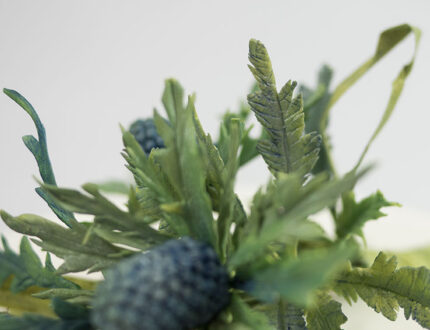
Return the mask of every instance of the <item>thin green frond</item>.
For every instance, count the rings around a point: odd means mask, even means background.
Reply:
[[[426,329],[430,329],[430,272],[427,268],[423,267],[416,268],[406,267],[397,268],[397,262],[396,257],[388,258],[382,251],[376,258],[374,262],[370,268],[351,268],[340,275],[336,278],[334,289],[337,293],[350,301],[356,301],[358,296],[378,313],[381,313],[390,320],[396,320],[399,307],[403,308],[405,317],[407,319],[411,318],[417,322]]]
[[[278,94],[270,60],[266,49],[261,42],[251,39],[249,45],[249,59],[251,63],[249,67],[258,83],[260,90],[249,95],[248,100],[252,110],[269,135],[269,139],[261,140],[256,147],[273,173],[279,172],[288,173],[297,171],[304,175],[310,172],[318,158],[320,138],[316,133],[304,133],[305,127],[302,96],[293,97],[293,93],[296,86],[295,82],[287,82]]]
[[[38,135],[38,140],[34,136],[28,135],[23,137],[23,141],[26,146],[31,152],[36,159],[41,177],[44,183],[52,185],[56,185],[56,182],[53,170],[51,164],[48,152],[45,129],[37,113],[31,104],[20,94],[16,91],[4,88],[3,92],[19,105],[30,115],[36,127]],[[71,227],[76,224],[76,220],[71,212],[63,209],[58,205],[44,192],[42,188],[37,188],[36,191],[42,199],[44,199],[48,205],[62,222]]]

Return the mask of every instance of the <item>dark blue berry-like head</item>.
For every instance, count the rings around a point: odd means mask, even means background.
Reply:
[[[101,283],[97,289],[92,305],[91,321],[97,329],[110,330],[185,330],[198,328],[204,326],[214,318],[220,311],[226,307],[230,300],[229,285],[229,277],[226,269],[220,262],[216,253],[210,245],[188,238],[184,238],[177,240],[171,240],[145,253],[140,253],[121,262],[106,272],[105,281]]]
[[[148,156],[153,148],[164,148],[165,146],[163,140],[158,133],[153,118],[147,119],[139,119],[132,123],[129,130],[133,135],[144,151]]]

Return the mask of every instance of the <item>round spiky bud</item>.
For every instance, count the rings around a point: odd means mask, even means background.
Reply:
[[[153,119],[151,118],[145,120],[141,119],[134,121],[131,126],[129,130],[133,135],[147,155],[150,153],[153,148],[164,148],[165,146],[163,140],[158,133]]]
[[[91,314],[91,319],[94,326],[104,330],[169,330],[192,329],[205,325],[219,313],[229,302],[229,279],[226,269],[221,265],[217,255],[211,246],[188,238],[177,240],[171,240],[155,248],[148,252],[131,257],[121,262],[106,273],[105,281],[98,286],[93,303],[93,310]]]

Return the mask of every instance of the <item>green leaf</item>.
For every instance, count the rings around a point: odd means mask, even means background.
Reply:
[[[352,189],[358,179],[364,173],[361,173],[357,176],[352,173],[348,173],[343,179],[337,179],[327,182],[323,181],[324,177],[320,176],[313,179],[306,185],[302,187],[297,176],[291,175],[278,179],[274,186],[273,190],[269,191],[267,198],[270,202],[277,199],[279,202],[272,205],[263,205],[264,214],[254,218],[252,214],[249,222],[251,227],[255,227],[254,223],[258,224],[260,216],[264,220],[264,223],[260,223],[261,229],[249,231],[238,249],[233,255],[229,262],[229,268],[235,269],[246,264],[256,259],[264,253],[268,244],[276,240],[294,237],[299,239],[303,235],[307,236],[309,234],[308,230],[318,229],[314,226],[309,226],[303,221],[309,216],[325,208],[333,205],[338,199],[341,194]],[[304,231],[302,225],[306,226]],[[278,205],[282,205],[281,209]]]
[[[107,193],[118,194],[126,195],[129,193],[130,189],[130,184],[120,180],[109,180],[104,182],[98,183],[96,184],[99,190]]]
[[[90,311],[85,307],[81,305],[75,304],[68,302],[62,300],[57,297],[52,298],[52,307],[54,311],[61,319],[68,320],[80,320],[78,319],[88,320]]]
[[[246,126],[246,122],[251,112],[251,110],[247,102],[241,101],[237,112],[232,112],[228,111],[223,115],[220,127],[219,139],[216,145],[224,161],[224,150],[228,148],[229,141],[226,137],[229,133],[230,123],[232,119],[239,119],[241,123],[241,142],[241,146],[239,158],[239,167],[244,165],[259,155],[257,149],[258,139],[253,138],[250,136],[250,132],[254,125]],[[254,83],[250,89],[250,94],[258,90],[258,84]]]
[[[232,211],[224,212],[222,216],[229,220],[223,224],[231,222],[235,223],[235,230],[231,238],[231,249],[233,249],[237,247],[241,230],[246,221],[247,217],[240,199],[235,195],[233,195],[233,189],[238,167],[240,167],[240,155],[238,165],[236,141],[238,135],[247,134],[242,132],[242,123],[238,123],[238,119],[242,120],[246,119],[249,110],[243,109],[239,114],[227,115],[225,121],[230,120],[222,125],[226,128],[226,145],[224,148],[227,152],[226,162],[223,161],[219,151],[212,142],[210,135],[205,133],[194,109],[194,121],[197,137],[202,155],[205,160],[206,168],[206,189],[211,199],[213,211],[221,212],[221,207],[224,211],[232,207]],[[227,226],[219,224],[218,229],[224,231],[224,233],[219,231],[218,235],[230,239],[229,235],[224,235]],[[226,240],[220,238],[220,246],[225,246]]]
[[[414,267],[425,266],[426,268],[430,268],[430,246],[423,246],[416,248],[408,249],[394,252],[390,251],[384,251],[385,254],[389,256],[393,256],[395,255],[398,261],[399,266],[409,266]],[[378,254],[378,252],[370,250],[366,250],[365,253],[365,258],[371,263],[375,258]]]
[[[50,193],[57,201],[66,208],[74,212],[88,214],[96,216],[94,222],[102,226],[105,224],[112,230],[124,232],[132,232],[135,236],[136,232],[140,235],[141,239],[146,241],[148,246],[158,244],[169,239],[170,237],[160,233],[149,226],[144,218],[140,218],[120,209],[100,193],[97,185],[91,184],[84,184],[83,189],[90,195],[85,195],[75,190],[43,185],[44,189]]]
[[[41,299],[49,299],[58,298],[63,300],[67,300],[75,298],[84,296],[90,298],[94,295],[94,291],[89,290],[75,289],[51,289],[43,291],[34,294],[31,296]]]
[[[23,236],[20,246],[20,254],[18,255],[9,249],[4,238],[2,238],[5,251],[0,251],[0,284],[1,284],[12,275],[13,279],[10,288],[11,291],[15,293],[23,291],[32,286],[38,286],[44,288],[58,288],[77,289],[79,286],[57,274],[53,268],[48,253],[46,265],[44,268],[36,253],[33,250],[27,238]]]
[[[239,160],[239,167],[240,167],[246,164],[259,155],[258,150],[257,152],[258,139],[255,139],[250,136],[250,131],[252,127],[248,128],[250,129],[245,130],[245,131],[242,138],[241,145],[242,147],[240,151]]]
[[[170,155],[174,149],[174,144],[164,135],[164,131],[157,124],[157,117],[155,117],[155,122],[157,126],[157,130],[162,137],[166,145],[166,149],[160,149],[155,152],[151,152],[150,157],[147,157],[138,143],[130,132],[123,130],[123,140],[125,148],[123,155],[128,163],[128,168],[133,174],[138,188],[137,195],[138,200],[144,210],[148,210],[148,216],[155,220],[161,219],[169,225],[169,231],[179,236],[190,236],[190,231],[189,226],[186,220],[182,217],[162,209],[162,205],[184,201],[178,190],[180,180],[176,161],[170,161],[177,158]],[[174,183],[177,182],[177,187]]]
[[[186,110],[176,114],[177,118],[177,124],[175,137],[178,156],[178,165],[180,169],[182,182],[182,191],[184,199],[186,203],[186,216],[190,224],[190,230],[194,237],[209,243],[213,246],[216,246],[216,240],[212,212],[212,208],[209,196],[206,190],[206,186],[205,182],[206,176],[205,165],[202,161],[202,157],[198,148],[197,139],[193,116],[195,112],[194,104],[192,98],[189,98]]]
[[[208,160],[201,143],[202,130],[198,127],[193,98],[189,96],[187,107],[183,107],[183,90],[177,81],[170,79],[166,81],[166,86],[163,96],[163,102],[172,125],[167,124],[155,110],[154,117],[157,130],[165,142],[166,148],[154,151],[150,155],[148,159],[136,141],[129,133],[125,132],[123,137],[126,148],[125,157],[134,176],[139,189],[146,189],[145,193],[157,203],[163,213],[163,224],[168,223],[169,229],[178,236],[190,236],[209,243],[218,249],[217,239],[212,212],[212,205],[210,197],[206,189],[207,170]]]
[[[162,102],[164,106],[168,116],[170,122],[175,125],[176,121],[176,117],[178,112],[184,112],[183,98],[184,100],[184,91],[181,85],[174,79],[167,79],[165,82],[165,87],[164,92],[162,98]]]
[[[377,192],[364,199],[359,202],[355,202],[355,197],[353,192],[346,193],[342,198],[343,202],[343,210],[336,218],[336,233],[339,238],[343,238],[350,234],[356,234],[364,238],[363,234],[361,229],[366,222],[370,220],[375,220],[386,215],[379,210],[382,208],[392,206],[400,206],[399,204],[392,202],[388,202],[380,191]]]
[[[38,135],[38,140],[33,136],[23,136],[23,142],[32,153],[36,159],[43,182],[52,185],[56,185],[56,181],[49,157],[47,145],[45,129],[37,113],[33,107],[22,95],[15,91],[6,88],[2,91],[25,110],[31,117],[36,127]],[[57,205],[50,199],[46,195],[39,187],[36,192],[46,201],[48,205],[54,212],[62,222],[71,228],[77,222],[72,213],[71,213]]]
[[[30,295],[37,292],[33,286],[23,291],[18,293],[14,293],[10,291],[10,283],[5,284],[7,285],[0,286],[0,306],[6,307],[9,313],[15,314],[30,313],[36,313],[43,316],[54,317],[55,313],[53,312],[49,301],[43,301]]]
[[[260,330],[268,330],[272,329],[269,322],[267,318],[263,313],[259,312],[252,308],[247,304],[237,295],[233,294],[231,298],[229,309],[231,310],[233,322],[236,322],[247,326],[247,329]]]
[[[403,24],[387,29],[380,34],[378,44],[374,54],[341,82],[334,90],[322,116],[320,130],[322,137],[323,145],[325,145],[327,150],[329,145],[328,138],[325,132],[330,111],[340,98],[365,74],[403,40],[410,34],[413,34],[415,41],[414,52],[411,60],[405,65],[401,69],[399,73],[393,82],[390,96],[386,107],[382,117],[379,123],[364,149],[355,167],[358,168],[361,164],[371,145],[382,130],[389,119],[403,90],[405,81],[412,70],[420,41],[421,31],[417,28],[408,24]],[[333,162],[328,152],[329,163],[333,172],[335,171]]]
[[[304,102],[305,124],[306,132],[320,131],[321,122],[323,113],[330,99],[331,95],[330,91],[330,87],[333,75],[333,69],[327,65],[323,65],[320,69],[318,73],[317,85],[315,89],[312,89],[304,85],[300,86],[300,92],[302,93]]]
[[[381,34],[377,50],[372,62],[376,62],[380,58],[381,58],[395,46],[399,42],[405,38],[408,34],[412,32],[415,38],[415,47],[413,56],[410,62],[403,66],[397,77],[395,79],[392,84],[391,94],[387,105],[382,117],[375,130],[365,147],[356,165],[356,169],[359,167],[373,142],[385,126],[392,114],[399,98],[403,90],[404,84],[407,78],[412,70],[417,52],[419,43],[420,42],[421,32],[418,28],[405,24],[386,30]]]
[[[86,244],[82,244],[88,230],[82,225],[69,229],[63,227],[44,218],[30,214],[26,214],[16,217],[12,216],[1,209],[0,214],[4,222],[12,229],[25,235],[36,236],[43,241],[33,240],[33,242],[40,246],[45,250],[51,252],[61,258],[65,259],[63,264],[58,268],[57,273],[77,272],[93,268],[98,270],[102,267],[107,267],[115,263],[121,255],[121,252],[128,251],[121,248],[114,246],[94,235],[88,238]]]
[[[221,255],[221,260],[225,261],[231,242],[231,237],[230,232],[231,226],[234,220],[234,209],[236,205],[236,196],[234,192],[234,188],[235,178],[238,167],[238,152],[240,141],[240,122],[236,119],[232,119],[229,134],[228,159],[225,169],[222,174],[223,186],[222,184],[221,196],[219,206],[219,215],[217,221]]]
[[[311,89],[305,86],[300,86],[300,90],[303,94],[305,119],[305,133],[315,132],[322,133],[321,129],[326,129],[328,124],[327,121],[322,124],[324,112],[331,98],[331,93],[330,86],[333,74],[333,70],[327,65],[323,65],[318,74],[317,85],[315,89]],[[318,161],[312,171],[314,173],[319,173],[325,171],[333,175],[329,155],[331,147],[328,135],[327,139],[328,145],[321,144]],[[324,124],[324,128],[320,126]]]
[[[305,306],[313,301],[316,290],[325,284],[344,266],[348,259],[355,254],[355,250],[352,246],[346,245],[341,246],[335,246],[330,250],[326,251],[322,250],[302,253],[298,258],[290,258],[285,260],[281,260],[274,264],[254,273],[251,279],[244,284],[243,289],[260,300],[271,302],[275,301],[280,297],[291,303],[301,306]]]
[[[378,313],[382,313],[385,317],[391,320],[395,320],[397,316],[397,311],[399,307],[403,308],[406,320],[411,317],[426,329],[430,329],[430,271],[424,267],[415,268],[409,267],[405,267],[397,268],[397,261],[395,257],[388,258],[382,251],[376,258],[374,262],[370,268],[351,268],[337,276],[334,289],[338,294],[344,297],[349,301],[356,301],[358,296]]]
[[[318,159],[320,137],[315,133],[304,134],[305,124],[302,100],[301,96],[292,98],[296,85],[295,81],[286,83],[279,93],[277,92],[275,80],[267,50],[261,42],[251,39],[249,45],[249,59],[251,63],[249,67],[259,85],[260,90],[249,95],[248,101],[252,110],[269,135],[269,139],[260,141],[256,147],[268,165],[271,171],[287,173],[298,171],[303,175],[309,173]]]
[[[340,303],[332,299],[328,294],[324,293],[319,293],[316,298],[315,304],[306,309],[306,317],[307,325],[309,330],[341,330],[341,325],[347,321],[347,317],[343,314]]]
[[[0,329],[5,330],[20,330],[24,329],[29,330],[89,330],[93,329],[88,320],[63,320],[48,318],[38,315],[33,315],[29,314],[22,317],[12,316],[8,314],[4,313],[0,313]]]

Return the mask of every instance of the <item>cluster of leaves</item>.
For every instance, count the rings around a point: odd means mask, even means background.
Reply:
[[[49,205],[63,225],[35,215],[27,214],[15,217],[4,211],[0,213],[4,222],[15,231],[32,237],[32,241],[48,253],[44,267],[32,250],[27,237],[22,240],[20,254],[14,254],[3,240],[4,249],[0,254],[0,304],[9,308],[9,314],[0,314],[0,327],[12,330],[24,327],[34,329],[91,329],[88,319],[94,283],[63,277],[67,273],[104,271],[122,259],[149,249],[170,239],[187,236],[211,244],[230,273],[232,280],[232,297],[229,306],[208,325],[209,329],[274,329],[339,329],[347,319],[331,293],[336,293],[351,302],[360,297],[370,306],[391,320],[395,319],[397,308],[402,307],[407,318],[411,317],[425,327],[430,328],[430,314],[429,271],[425,268],[397,268],[396,261],[380,254],[368,269],[360,257],[357,237],[363,237],[362,228],[365,222],[384,216],[380,208],[395,205],[378,192],[357,202],[352,189],[368,169],[360,169],[360,165],[370,145],[387,121],[401,92],[404,81],[412,68],[413,60],[404,67],[395,82],[389,103],[382,119],[354,168],[344,176],[339,176],[335,170],[326,133],[329,110],[344,92],[390,50],[412,31],[419,40],[419,31],[407,24],[383,31],[375,55],[331,92],[330,85],[332,73],[328,66],[321,69],[316,90],[302,86],[303,96],[294,94],[296,82],[288,82],[278,91],[267,50],[261,42],[251,39],[249,50],[250,69],[257,83],[237,113],[227,113],[221,122],[219,140],[214,144],[210,135],[205,133],[196,113],[193,96],[186,97],[178,81],[167,79],[162,99],[168,121],[155,109],[154,122],[167,148],[153,150],[148,157],[131,133],[123,128],[124,158],[136,182],[129,190],[126,208],[118,207],[102,194],[104,187],[93,184],[83,185],[84,192],[58,187],[49,161],[44,128],[32,106],[17,91],[5,90],[6,94],[31,115],[38,132],[38,139],[32,136],[24,137],[24,142],[37,159],[42,180],[36,191]],[[255,194],[250,211],[246,212],[234,189],[235,178],[239,168],[261,154],[273,176],[269,183]],[[314,214],[325,209],[330,209],[336,228],[336,237],[330,238],[312,218]],[[263,128],[258,139],[251,137],[247,118],[253,112]],[[49,252],[62,259],[63,263],[56,270],[52,265]],[[92,215],[93,222],[78,221],[75,214]],[[37,312],[37,315],[12,316],[23,312]]]

